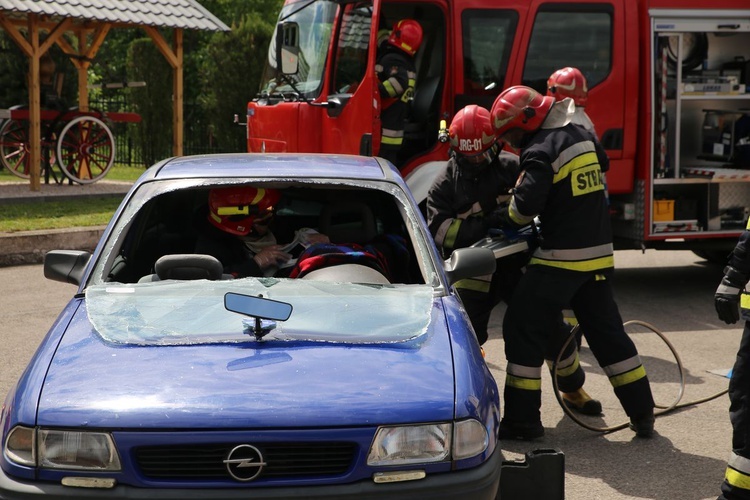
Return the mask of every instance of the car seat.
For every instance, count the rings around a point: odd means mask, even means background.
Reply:
[[[138,283],[142,283],[158,281],[170,279],[175,280],[194,280],[205,279],[210,280],[233,279],[232,275],[223,273],[223,267],[219,260],[212,256],[203,254],[172,254],[162,256],[155,262],[154,267],[155,273],[142,277]]]

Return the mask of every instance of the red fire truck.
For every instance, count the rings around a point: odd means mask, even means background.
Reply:
[[[617,248],[689,249],[709,260],[723,261],[747,222],[750,194],[750,5],[747,0],[388,0],[287,0],[281,11],[259,93],[247,106],[247,150],[257,152],[324,152],[377,155],[380,147],[380,103],[375,72],[377,32],[406,17],[420,21],[425,38],[416,56],[417,85],[404,140],[410,159],[399,167],[418,201],[423,200],[431,183],[448,158],[447,145],[438,141],[439,124],[468,103],[489,107],[502,89],[521,83],[544,92],[549,74],[565,65],[579,68],[588,79],[589,93],[587,111],[610,158],[612,167],[607,177]]]

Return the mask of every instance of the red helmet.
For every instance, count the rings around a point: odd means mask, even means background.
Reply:
[[[510,132],[517,129],[523,132],[533,132],[540,128],[555,101],[553,97],[543,96],[531,88],[524,86],[513,86],[502,92],[494,101],[491,111],[492,124],[497,138],[506,142],[512,147],[517,148],[516,141],[504,136]]]
[[[468,159],[475,158],[478,162],[486,159],[496,141],[489,111],[477,105],[468,105],[456,113],[449,128],[450,147],[455,152]]]
[[[388,39],[388,43],[402,50],[412,56],[418,51],[423,39],[423,31],[421,25],[416,21],[409,19],[402,19],[395,24]]]
[[[272,208],[282,198],[278,190],[243,186],[212,189],[209,194],[209,221],[218,228],[228,233],[240,236],[247,235],[251,230],[255,220],[271,214]]]
[[[553,96],[558,101],[568,97],[573,99],[576,106],[585,107],[587,102],[588,94],[587,82],[581,71],[573,67],[567,67],[555,71],[549,78],[547,84],[548,89],[547,96]]]

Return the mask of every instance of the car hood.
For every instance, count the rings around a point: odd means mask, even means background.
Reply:
[[[38,426],[87,426],[95,428],[205,428],[330,427],[449,420],[454,416],[454,374],[450,339],[441,298],[429,295],[423,330],[402,341],[372,339],[364,344],[343,340],[286,337],[257,341],[248,335],[239,335],[234,341],[206,339],[193,343],[165,343],[145,342],[136,332],[139,342],[117,342],[98,331],[92,323],[88,300],[76,312],[51,361],[39,400]]]

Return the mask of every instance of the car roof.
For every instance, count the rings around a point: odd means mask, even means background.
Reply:
[[[245,177],[264,177],[287,179],[329,178],[373,180],[398,179],[398,173],[395,167],[371,157],[348,155],[308,154],[271,154],[237,153],[177,157],[166,160],[154,167],[153,179],[220,178]]]

